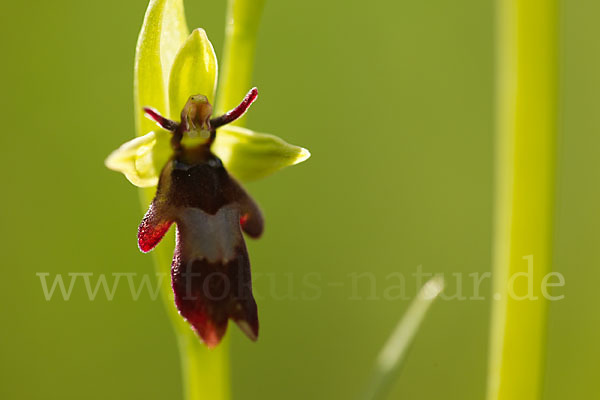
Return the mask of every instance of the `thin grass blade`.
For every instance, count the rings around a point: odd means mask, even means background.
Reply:
[[[372,377],[366,393],[363,398],[367,400],[384,399],[388,393],[393,382],[397,379],[416,334],[429,309],[435,300],[443,290],[444,286],[444,282],[442,276],[435,276],[425,283],[415,298],[378,355]]]

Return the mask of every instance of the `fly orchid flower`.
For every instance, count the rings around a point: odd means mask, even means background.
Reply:
[[[155,196],[138,229],[138,244],[141,251],[148,252],[159,243],[172,224],[176,223],[176,243],[171,268],[172,287],[178,312],[186,319],[208,347],[215,347],[225,334],[229,319],[234,320],[249,338],[256,341],[258,334],[258,320],[257,307],[252,294],[250,264],[242,232],[253,238],[259,237],[263,230],[263,219],[260,209],[237,181],[261,178],[286,166],[305,161],[311,154],[305,149],[291,145],[272,135],[261,134],[229,124],[242,116],[257,97],[257,88],[252,89],[238,106],[225,114],[214,117],[211,103],[216,89],[217,62],[212,45],[202,29],[194,30],[174,56],[164,46],[169,45],[186,30],[185,26],[163,23],[173,11],[166,8],[166,1],[155,1],[149,8],[137,48],[136,71],[136,104],[149,120],[154,121],[160,128],[149,131],[150,125],[137,118],[138,131],[149,132],[126,143],[112,153],[106,160],[107,167],[123,173],[132,184],[141,187],[157,187]],[[164,107],[167,117],[156,110]],[[180,111],[180,122],[172,119]]]
[[[141,251],[147,252],[153,249],[163,237],[173,222],[177,224],[176,245],[171,274],[176,306],[183,317],[189,321],[208,346],[217,345],[226,331],[228,319],[233,319],[251,339],[256,340],[258,333],[257,307],[252,294],[249,258],[241,231],[254,238],[260,237],[263,230],[263,218],[258,206],[239,184],[227,172],[219,158],[212,153],[210,148],[216,137],[216,129],[241,117],[256,98],[258,93],[254,87],[239,106],[224,115],[211,119],[212,107],[204,95],[191,96],[182,111],[180,123],[167,119],[151,108],[145,108],[146,114],[166,130],[172,132],[171,143],[173,155],[162,170],[155,197],[138,230],[138,244]]]

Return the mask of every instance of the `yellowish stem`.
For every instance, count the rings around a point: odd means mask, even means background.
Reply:
[[[495,233],[493,270],[494,284],[488,388],[487,400],[540,400],[545,358],[547,301],[544,297],[541,288],[544,277],[551,269],[551,259],[556,133],[558,19],[557,0],[497,0],[498,9],[497,32],[498,57],[497,140]]]
[[[229,0],[228,5],[225,40],[222,65],[219,75],[216,114],[220,114],[237,106],[251,87],[255,52],[259,25],[265,0]],[[244,117],[234,122],[234,125],[243,126]]]

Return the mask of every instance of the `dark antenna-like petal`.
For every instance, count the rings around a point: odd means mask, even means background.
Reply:
[[[143,107],[146,117],[156,122],[160,126],[164,129],[174,132],[178,128],[179,124],[172,120],[168,119],[164,117],[156,110],[150,107]]]
[[[233,109],[226,113],[218,117],[211,119],[210,123],[212,128],[215,129],[219,127],[230,123],[238,119],[244,115],[249,108],[252,103],[257,99],[258,95],[258,91],[256,87],[253,87],[248,93],[239,105]]]

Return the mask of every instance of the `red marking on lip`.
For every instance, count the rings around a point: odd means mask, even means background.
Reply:
[[[171,225],[173,221],[166,221],[162,223],[157,225],[153,225],[145,218],[139,228],[138,233],[138,245],[141,251],[145,253],[150,251],[159,243],[166,233]]]

